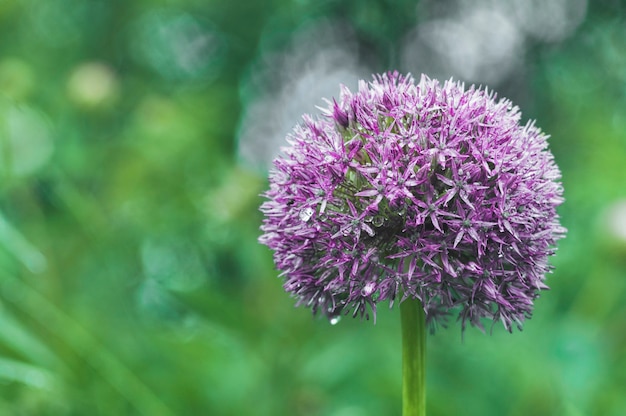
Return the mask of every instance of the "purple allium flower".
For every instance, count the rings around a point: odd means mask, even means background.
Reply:
[[[368,317],[370,309],[375,318],[377,302],[413,297],[421,300],[430,324],[442,321],[452,308],[458,308],[463,330],[468,322],[483,329],[479,318],[499,319],[510,332],[514,322],[521,329],[524,319],[531,316],[534,300],[544,288],[545,274],[551,270],[547,260],[566,231],[559,223],[556,207],[563,202],[560,173],[547,146],[547,136],[531,122],[521,127],[519,109],[505,99],[496,100],[494,93],[450,81],[441,84],[424,76],[417,85],[412,77],[393,73],[376,76],[370,84],[361,81],[355,94],[343,86],[339,102],[331,101],[322,118],[306,116],[288,137],[289,145],[275,161],[262,211],[265,215],[260,241],[273,250],[275,263],[285,281],[284,288],[297,299],[297,304],[309,306],[314,313],[320,311],[332,319],[343,313]]]

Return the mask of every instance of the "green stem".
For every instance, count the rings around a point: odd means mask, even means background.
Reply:
[[[425,356],[426,344],[425,315],[421,302],[416,299],[409,298],[400,304],[402,333],[403,391],[403,405],[402,416],[426,416],[425,389]]]

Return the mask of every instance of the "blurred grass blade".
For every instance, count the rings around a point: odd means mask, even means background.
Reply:
[[[35,290],[17,278],[12,278],[9,283],[14,295],[11,299],[19,299],[14,304],[53,333],[73,350],[87,363],[129,403],[142,415],[174,416],[174,414],[150,388],[138,377],[117,357],[101,343],[86,329],[82,325]]]
[[[54,386],[58,385],[53,374],[46,370],[39,367],[14,360],[0,357],[0,380],[12,382],[20,382],[34,388],[49,390],[53,390]]]
[[[16,229],[8,222],[4,215],[0,211],[0,245],[4,246],[6,250],[13,254],[28,270],[34,273],[41,273],[46,269],[47,265],[46,257],[35,247]]]
[[[0,326],[2,329],[0,332],[0,344],[3,344],[28,359],[33,363],[51,368],[60,366],[61,362],[57,356],[39,339],[29,330],[28,326],[19,321],[5,308],[0,305]]]

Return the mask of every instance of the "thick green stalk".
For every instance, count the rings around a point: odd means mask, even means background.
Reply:
[[[426,339],[426,327],[424,310],[420,301],[416,299],[409,298],[400,304],[401,316],[402,337],[403,389],[403,405],[402,416],[425,416],[426,412],[425,393],[426,389],[425,382],[425,361]]]

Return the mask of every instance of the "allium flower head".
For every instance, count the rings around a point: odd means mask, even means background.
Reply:
[[[420,83],[394,72],[375,77],[369,84],[362,81],[356,94],[343,87],[339,101],[331,101],[318,119],[306,115],[288,137],[289,145],[275,161],[261,210],[265,215],[260,241],[274,251],[275,263],[285,281],[284,288],[296,298],[298,304],[326,314],[331,320],[343,313],[369,317],[380,301],[418,297],[431,324],[441,321],[454,308],[462,321],[482,328],[481,318],[500,320],[509,331],[515,322],[520,329],[525,318],[529,318],[550,267],[547,258],[554,253],[556,240],[565,235],[555,208],[563,202],[560,173],[547,146],[547,136],[531,122],[521,126],[519,108],[487,91],[450,81],[441,84],[422,75]]]

